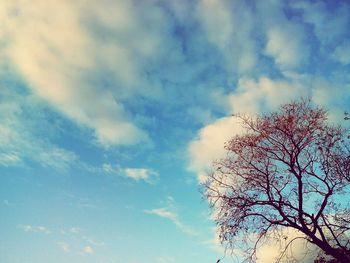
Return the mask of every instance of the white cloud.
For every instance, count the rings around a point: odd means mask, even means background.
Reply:
[[[282,70],[287,69],[293,69],[297,68],[303,60],[306,60],[307,53],[306,46],[303,42],[303,37],[301,28],[284,23],[284,24],[278,26],[276,25],[267,29],[267,42],[265,51],[267,55],[273,57],[276,63]]]
[[[229,5],[226,1],[218,0],[220,1],[212,0],[203,0],[199,2],[198,7],[199,16],[203,24],[204,29],[206,32],[210,41],[219,47],[219,48],[227,51],[230,45],[232,40],[232,36],[234,28],[232,14],[229,9]]]
[[[107,174],[113,174],[125,177],[137,181],[144,181],[151,184],[155,183],[158,179],[160,174],[156,171],[152,169],[146,168],[122,168],[118,166],[114,167],[109,163],[104,163],[102,166],[102,170]]]
[[[160,217],[165,218],[169,220],[174,224],[182,231],[187,234],[191,235],[195,235],[196,233],[193,229],[186,225],[181,222],[178,215],[174,212],[169,210],[169,208],[154,208],[156,209],[147,210],[143,211],[148,214],[152,214]]]
[[[40,161],[41,165],[50,167],[62,170],[66,170],[70,167],[73,162],[77,160],[77,156],[72,152],[67,151],[63,149],[53,146],[48,149],[44,152],[40,153],[38,157],[37,157]],[[59,160],[59,162],[56,161]]]
[[[166,218],[170,220],[177,225],[179,224],[178,217],[175,213],[170,211],[166,208],[156,208],[158,209],[146,210],[145,209],[145,213],[152,214],[165,218]]]
[[[257,80],[246,78],[241,78],[238,82],[238,86],[235,91],[228,95],[226,98],[231,108],[231,113],[254,114],[270,110],[275,110],[278,106],[291,100],[300,98],[302,96],[311,96],[316,103],[327,106],[332,106],[333,110],[330,112],[334,115],[340,113],[334,111],[335,106],[334,102],[341,103],[349,94],[343,87],[338,90],[336,86],[331,87],[329,83],[323,84],[315,79],[308,76],[296,75],[285,73],[289,78],[274,80],[266,77],[262,77]],[[212,162],[224,157],[226,153],[223,145],[234,136],[244,131],[238,119],[234,117],[225,117],[215,121],[201,129],[198,133],[197,137],[192,140],[188,147],[189,159],[189,163],[188,168],[198,174],[198,178],[201,183],[206,179],[206,173],[212,167]],[[338,94],[338,99],[330,94]],[[338,91],[334,92],[336,88]]]
[[[102,169],[105,173],[110,174],[114,172],[114,170],[111,164],[109,163],[105,163],[102,165]]]
[[[152,179],[150,178],[158,177],[158,173],[153,170],[149,169],[141,168],[128,168],[124,169],[125,176],[137,181],[142,180],[146,181],[150,181]]]
[[[227,64],[227,69],[230,74],[235,71],[239,73],[246,73],[256,65],[257,59],[256,53],[257,45],[252,36],[254,14],[250,8],[242,2],[233,2],[222,0],[217,1],[213,0],[203,0],[198,2],[197,11],[197,15],[206,34],[208,39],[213,45],[217,47]]]
[[[103,145],[124,144],[131,144],[147,139],[147,135],[129,119],[133,117],[128,115],[118,97],[124,94],[133,94],[138,91],[125,88],[134,85],[139,85],[140,74],[139,63],[133,56],[136,52],[127,45],[118,45],[116,41],[110,42],[97,38],[86,28],[79,11],[88,7],[81,1],[38,1],[34,7],[30,1],[23,0],[15,1],[7,0],[0,6],[0,18],[4,22],[0,34],[5,41],[6,45],[4,49],[6,55],[28,82],[33,92],[48,102],[57,110],[78,123],[93,130],[98,141]],[[109,26],[120,26],[119,20],[128,25],[125,30],[143,25],[134,21],[136,16],[127,12],[117,21],[111,19],[111,10],[124,10],[130,8],[123,2],[119,2],[110,10],[99,2],[100,9],[85,10],[93,15],[107,23],[116,23]],[[126,43],[145,43],[137,47],[141,56],[150,56],[155,48],[148,36],[144,41],[131,41]],[[112,91],[108,91],[100,87],[101,83],[94,80],[95,75],[99,74],[99,70],[111,73],[107,76],[113,84]],[[124,85],[124,89],[114,87]]]
[[[94,253],[94,249],[90,246],[86,246],[83,248],[83,252],[86,254],[90,254],[90,255]]]
[[[235,2],[223,0],[216,1],[212,0],[203,0],[198,2],[196,14],[208,39],[218,50],[221,54],[223,60],[227,65],[228,74],[250,75],[254,72],[260,71],[255,68],[263,54],[272,57],[279,69],[283,71],[287,69],[296,69],[309,58],[309,47],[306,40],[306,36],[302,24],[287,17],[284,11],[286,4],[276,1],[271,1],[257,2],[255,9],[250,5],[245,2]],[[264,51],[262,44],[266,40]]]
[[[158,216],[169,220],[175,225],[183,232],[190,235],[196,235],[196,232],[190,227],[186,225],[180,220],[179,215],[174,211],[176,210],[174,198],[172,196],[168,196],[166,202],[167,203],[166,207],[150,209],[148,210],[144,210],[144,214],[145,213]]]
[[[212,166],[212,162],[225,156],[226,151],[224,148],[224,144],[235,135],[243,131],[242,127],[240,125],[238,120],[234,117],[226,117],[218,120],[211,124],[210,124],[203,128],[198,132],[198,137],[193,140],[190,144],[188,148],[188,152],[190,160],[188,168],[192,171],[197,172],[199,181],[204,181],[206,176],[206,171]]]
[[[246,78],[241,78],[238,82],[238,86],[236,90],[229,95],[229,100],[233,113],[257,113],[266,110],[276,109],[278,106],[291,100],[302,96],[308,95],[308,90],[300,83],[291,79],[285,79],[275,80],[265,77],[261,77],[257,80]]]
[[[329,118],[333,121],[341,121],[343,117],[342,112],[348,109],[347,102],[350,96],[347,79],[342,79],[337,75],[334,76],[335,81],[315,76],[297,74],[289,72],[285,72],[285,78],[281,79],[271,79],[267,77],[261,77],[257,80],[249,78],[243,78],[239,79],[237,88],[231,93],[226,96],[227,101],[222,104],[229,104],[231,108],[229,113],[254,114],[275,110],[282,104],[301,97],[310,97],[317,104],[327,107],[330,111]],[[188,168],[198,174],[198,178],[200,182],[204,181],[213,161],[217,160],[224,157],[226,153],[224,147],[224,143],[237,134],[243,132],[241,125],[234,117],[226,117],[217,120],[199,130],[197,135],[188,146],[189,162]]]
[[[273,238],[269,239],[258,248],[257,253],[257,263],[269,263],[275,260],[280,257],[287,244],[291,242],[287,248],[283,256],[279,262],[283,263],[287,263],[292,261],[296,262],[305,263],[313,262],[316,257],[319,250],[318,248],[311,244],[303,238],[303,234],[295,230],[291,229],[284,229],[278,239]]]
[[[263,58],[263,55],[271,57],[275,63],[277,70],[281,71],[281,73],[286,70],[300,70],[299,66],[303,66],[305,61],[307,63],[310,56],[310,50],[308,36],[304,26],[301,21],[292,16],[290,16],[284,11],[290,8],[288,3],[284,1],[267,0],[265,1],[257,1],[255,9],[252,18],[255,30],[253,40],[258,42],[259,50],[255,51]],[[263,59],[259,65],[263,69],[266,65]],[[270,73],[272,69],[269,64],[269,69]]]
[[[51,229],[50,231],[47,227],[41,226],[24,225],[18,225],[18,228],[21,229],[26,232],[40,233],[47,234],[51,234]]]
[[[303,238],[303,234],[293,229],[286,228],[277,234],[271,233],[269,238],[261,240],[257,247],[257,258],[256,263],[266,263],[275,262],[279,257],[281,263],[295,262],[306,263],[313,262],[320,250],[315,246],[311,244]],[[225,246],[225,244],[221,244],[219,235],[219,231],[217,228],[213,228],[214,235],[212,239],[203,242],[203,244],[207,246],[211,249],[225,256],[227,248]],[[237,258],[243,258],[247,256],[245,251],[239,248],[239,244],[237,244],[235,248],[230,252]],[[252,236],[251,241],[257,240]]]

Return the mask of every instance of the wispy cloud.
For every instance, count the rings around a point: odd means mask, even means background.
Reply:
[[[125,168],[124,171],[125,176],[137,181],[142,180],[149,182],[150,182],[154,179],[158,178],[158,176],[159,176],[157,172],[151,169],[139,168]]]
[[[69,192],[63,192],[62,195],[62,197],[65,203],[68,205],[81,209],[89,209],[100,210],[104,208],[103,205],[104,204],[101,204],[95,200],[90,199],[92,198],[86,197],[84,195],[84,197],[73,194]]]
[[[46,227],[42,226],[23,225],[18,225],[17,227],[22,230],[26,232],[40,233],[47,234],[47,235],[52,233],[52,231]]]
[[[83,248],[83,252],[86,254],[90,254],[90,255],[94,253],[94,249],[90,246],[86,246]]]
[[[84,246],[81,250],[81,247],[78,251],[77,248],[80,245],[78,244],[72,245],[66,242],[57,242],[57,244],[64,253],[68,253],[73,251],[74,252],[78,252],[78,254],[89,255],[91,255],[95,253],[95,249],[90,245]]]
[[[171,263],[176,262],[175,258],[170,256],[162,256],[158,258],[157,261],[159,263]]]
[[[61,248],[63,252],[67,253],[71,251],[70,246],[68,243],[62,242],[57,242],[57,245]]]
[[[85,231],[79,227],[70,227],[72,228],[61,229],[59,232],[62,236],[67,237],[71,240],[78,240],[78,241],[83,243],[87,243],[94,246],[102,246],[106,243],[99,241],[87,234],[86,235],[86,231]]]
[[[109,163],[106,163],[102,165],[102,170],[107,174],[113,174],[124,177],[129,178],[135,181],[144,181],[148,183],[152,184],[156,183],[159,177],[159,173],[156,171],[152,169],[146,168],[122,168],[118,166],[113,166]]]
[[[167,201],[168,205],[167,207],[157,208],[146,210],[144,210],[144,213],[158,216],[166,219],[170,221],[176,226],[183,232],[189,235],[195,235],[197,234],[195,230],[189,226],[185,224],[180,220],[179,216],[175,211],[175,207],[174,200],[172,197],[168,197]]]
[[[167,208],[157,208],[155,209],[147,210],[143,211],[148,214],[152,214],[169,220],[174,224],[182,231],[187,234],[191,235],[195,235],[196,233],[192,228],[184,224],[180,221],[179,217],[175,212],[171,211]]]
[[[1,73],[0,94],[4,101],[0,106],[0,116],[1,120],[0,127],[0,166],[13,166],[24,165],[29,161],[33,161],[44,167],[53,168],[60,171],[67,171],[74,162],[78,160],[78,156],[74,153],[70,151],[53,144],[50,140],[57,131],[53,131],[54,127],[49,124],[47,118],[40,112],[48,110],[42,102],[31,95],[26,93],[21,89],[2,83],[10,80]]]
[[[21,159],[19,155],[15,153],[4,153],[0,154],[0,165],[4,166],[8,166],[19,165],[21,163]]]

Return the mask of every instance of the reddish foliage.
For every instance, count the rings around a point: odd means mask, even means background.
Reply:
[[[309,100],[302,100],[283,105],[278,111],[262,116],[253,117],[244,115],[238,115],[246,129],[246,134],[234,136],[226,145],[227,157],[215,163],[214,172],[208,175],[208,181],[203,185],[204,193],[211,206],[220,231],[221,242],[231,245],[233,249],[240,247],[245,249],[248,261],[255,261],[257,245],[265,238],[279,233],[286,228],[291,228],[301,232],[307,241],[317,246],[327,254],[335,258],[340,262],[350,262],[350,243],[348,234],[350,229],[350,212],[347,201],[342,197],[350,187],[350,171],[349,142],[345,128],[327,123],[327,111],[322,108],[312,106]]]

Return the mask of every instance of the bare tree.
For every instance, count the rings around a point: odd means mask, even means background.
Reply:
[[[240,249],[248,262],[255,262],[257,248],[268,238],[274,238],[284,243],[284,252],[295,239],[289,238],[285,230],[292,229],[302,234],[302,238],[316,246],[339,262],[350,263],[350,243],[349,239],[350,219],[349,198],[347,194],[350,187],[350,169],[349,142],[346,129],[341,126],[331,125],[327,120],[327,111],[311,104],[310,100],[300,100],[281,106],[278,111],[261,116],[252,116],[242,115],[238,116],[247,131],[242,135],[237,135],[226,143],[227,157],[214,163],[214,171],[208,175],[208,180],[203,185],[203,193],[208,200],[220,232],[221,242],[230,246],[233,250]]]

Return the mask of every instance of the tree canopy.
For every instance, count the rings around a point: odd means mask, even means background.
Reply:
[[[348,132],[343,126],[331,124],[327,119],[327,111],[323,108],[314,105],[308,100],[300,100],[283,105],[275,112],[257,116],[241,115],[237,116],[246,130],[243,134],[234,136],[225,146],[227,153],[226,157],[214,163],[214,168],[203,185],[203,192],[210,205],[219,230],[221,242],[229,245],[234,250],[241,250],[247,262],[255,262],[257,250],[262,243],[271,237],[284,242],[285,250],[294,240],[284,233],[286,229],[292,229],[301,234],[302,238],[339,262],[350,262],[350,243],[349,239],[350,221],[350,211],[348,194],[350,189],[350,152]]]

